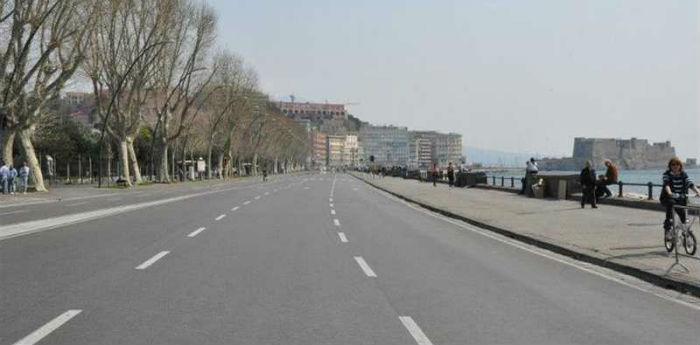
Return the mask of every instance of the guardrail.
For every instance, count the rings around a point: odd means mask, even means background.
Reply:
[[[654,188],[660,188],[664,185],[656,184],[651,182],[645,183],[627,183],[620,181],[616,184],[618,187],[618,197],[623,197],[623,191],[625,186],[647,187],[647,200],[654,200],[653,196],[654,194]],[[520,183],[522,183],[522,177],[506,176],[487,175],[487,186],[491,180],[491,185],[498,186],[498,180],[501,187],[506,187],[506,183],[509,182],[510,188],[515,188],[516,180]]]

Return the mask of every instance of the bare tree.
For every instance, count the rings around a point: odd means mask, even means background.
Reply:
[[[32,143],[32,137],[38,121],[46,108],[47,102],[56,98],[84,59],[85,36],[92,26],[93,20],[94,0],[0,0],[0,30],[3,34],[0,44],[0,115],[7,124],[8,133],[3,143],[3,158],[11,164],[14,139],[18,137],[29,166],[32,170],[33,181],[37,191],[45,191],[42,171]]]
[[[106,133],[117,141],[119,156],[122,167],[122,179],[131,187],[129,160],[138,183],[141,179],[138,165],[133,148],[133,140],[141,125],[143,116],[142,109],[155,73],[154,62],[163,52],[165,46],[169,43],[165,34],[168,24],[175,13],[176,0],[149,1],[133,0],[109,0],[100,3],[97,26],[89,37],[89,54],[84,68],[92,82],[97,111],[102,123],[102,141]]]
[[[165,36],[170,43],[156,61],[155,77],[151,104],[155,112],[154,145],[157,140],[160,158],[158,162],[158,178],[162,183],[170,180],[168,170],[168,148],[193,122],[213,90],[208,86],[217,72],[218,63],[207,67],[207,54],[213,43],[215,36],[216,18],[212,8],[205,4],[196,5],[190,0],[176,0],[175,12],[166,28]]]

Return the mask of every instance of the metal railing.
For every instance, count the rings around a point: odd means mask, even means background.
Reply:
[[[516,181],[521,185],[522,177],[506,176],[487,175],[487,186],[490,181],[492,186],[499,186],[500,181],[500,187],[505,187],[516,188]],[[623,197],[623,191],[625,186],[647,187],[647,200],[654,200],[654,188],[661,188],[664,186],[659,184],[655,184],[651,182],[643,183],[627,183],[620,181],[615,184],[618,186],[618,197]],[[509,186],[506,185],[508,182]]]

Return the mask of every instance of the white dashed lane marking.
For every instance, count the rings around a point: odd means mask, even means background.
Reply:
[[[258,200],[262,197],[259,195],[254,197],[255,200]]]
[[[407,316],[399,316],[400,320],[406,329],[407,329],[418,345],[432,345],[432,343],[427,337],[416,323],[411,317]]]
[[[200,227],[200,228],[194,231],[186,236],[191,238],[196,236],[207,228],[204,227]]]
[[[335,226],[340,226],[340,223],[338,219],[334,219],[333,221]]]
[[[354,258],[358,264],[365,274],[369,277],[378,277],[363,258],[359,256],[355,256]]]
[[[331,209],[331,214],[334,215],[336,214],[336,211],[333,209]]]
[[[339,232],[338,235],[341,241],[341,242],[346,243],[348,242],[348,240],[346,236],[343,232]]]
[[[12,345],[32,345],[37,343],[54,331],[82,312],[82,310],[69,310],[50,321],[46,324],[22,339]]]
[[[242,204],[247,205],[251,203],[252,202],[248,201],[246,201]]]
[[[226,217],[226,214],[223,214],[217,217],[216,218],[215,220],[218,221]]]
[[[147,268],[165,256],[169,254],[169,251],[162,251],[151,258],[147,260],[140,265],[136,267],[134,268],[138,270],[143,270]]]
[[[235,211],[239,209],[239,206],[235,206],[237,207],[233,207],[231,210],[231,211]]]

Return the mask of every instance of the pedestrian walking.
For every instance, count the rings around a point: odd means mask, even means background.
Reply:
[[[526,161],[526,172],[525,177],[521,181],[521,190],[519,194],[525,194],[528,189],[532,185],[539,170],[535,157],[531,157],[529,161]]]
[[[9,165],[8,185],[10,194],[13,195],[15,194],[16,185],[15,184],[18,173],[16,169],[11,165]]]
[[[596,174],[591,162],[586,160],[585,165],[580,174],[580,182],[582,187],[582,191],[581,208],[584,208],[587,201],[591,203],[592,208],[597,208],[596,201],[595,191],[596,185]]]
[[[450,189],[451,188],[454,186],[455,174],[454,168],[452,164],[452,162],[449,162],[447,170],[447,174],[449,185]]]
[[[266,168],[263,168],[262,172],[263,178],[263,182],[266,182],[267,180],[267,172]]]
[[[597,183],[596,193],[596,197],[599,198],[601,197],[608,198],[612,197],[612,193],[607,186],[618,183],[619,173],[618,166],[617,168],[611,160],[607,159],[603,161],[606,168],[606,174],[603,176],[601,176]]]
[[[19,176],[20,188],[22,193],[25,194],[28,188],[28,181],[30,170],[26,162],[23,162],[21,167],[19,171]]]
[[[3,162],[1,166],[0,167],[0,188],[2,188],[2,192],[3,194],[7,194],[9,192],[8,187],[9,171],[9,167]]]
[[[687,206],[688,200],[688,193],[691,189],[695,192],[696,197],[700,197],[700,191],[695,185],[693,181],[684,170],[683,165],[680,159],[673,157],[668,164],[668,170],[663,175],[663,189],[660,198],[661,203],[666,207],[666,217],[664,223],[665,237],[671,240],[673,235],[671,231],[673,223],[673,215],[674,205]],[[686,209],[675,209],[682,223],[686,222]]]
[[[432,177],[433,185],[435,187],[437,186],[438,172],[438,168],[436,163],[434,163],[433,166],[431,173]]]

